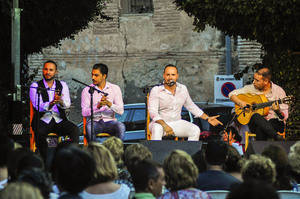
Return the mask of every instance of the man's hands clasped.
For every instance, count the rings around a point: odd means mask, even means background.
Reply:
[[[103,106],[108,105],[106,106],[111,107],[112,103],[109,101],[108,101],[106,96],[102,96],[101,100],[98,102],[97,107],[99,109]]]

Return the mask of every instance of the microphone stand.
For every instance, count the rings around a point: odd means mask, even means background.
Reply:
[[[108,93],[106,93],[98,89],[93,86],[91,86],[80,81],[76,79],[72,78],[72,80],[88,87],[89,87],[90,99],[90,105],[91,117],[90,115],[91,119],[91,140],[86,134],[86,139],[89,141],[87,142],[94,141],[96,136],[95,137],[94,130],[94,123],[93,125],[94,121],[93,116],[94,116],[93,105],[93,95],[96,90],[98,93],[102,93],[105,97],[106,95],[107,97]]]
[[[242,114],[246,115],[245,114],[246,109],[251,107],[252,106],[248,105],[245,107],[241,108],[242,110],[242,112],[238,114],[237,115],[235,111],[234,114],[233,118],[230,120],[231,121],[227,123],[223,131],[221,132],[227,133],[227,142],[229,146],[230,144],[230,138],[229,140],[230,136],[230,132],[227,132],[229,125],[237,118]]]

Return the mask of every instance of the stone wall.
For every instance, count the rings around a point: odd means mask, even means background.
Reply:
[[[213,83],[214,75],[219,74],[224,74],[225,56],[224,35],[219,31],[208,26],[203,32],[199,33],[193,31],[194,28],[192,24],[193,20],[184,13],[177,10],[171,0],[153,0],[154,8],[154,12],[146,14],[121,14],[119,0],[112,0],[107,9],[107,14],[113,18],[111,21],[105,21],[98,19],[90,23],[88,28],[77,34],[73,40],[69,39],[62,40],[58,48],[54,47],[48,47],[38,54],[31,55],[29,58],[29,64],[32,72],[35,68],[41,69],[42,64],[45,60],[52,59],[58,62],[59,78],[67,82],[70,88],[72,99],[71,119],[77,122],[81,120],[80,96],[83,86],[71,80],[71,78],[75,78],[86,83],[91,83],[91,67],[96,63],[101,62],[107,64],[109,68],[108,81],[119,85],[122,90],[125,103],[130,103],[143,102],[144,98],[143,87],[162,82],[162,74],[164,65],[171,63],[178,66],[180,75],[179,82],[187,85],[191,96],[194,101],[213,101],[214,86]],[[234,59],[238,59],[238,53],[233,51]],[[37,80],[41,77],[37,75]]]

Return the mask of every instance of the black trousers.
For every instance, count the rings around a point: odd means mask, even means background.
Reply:
[[[63,120],[59,123],[56,123],[54,119],[52,117],[52,119],[49,124],[48,124],[41,120],[39,122],[39,126],[37,130],[37,128],[33,128],[33,129],[35,133],[35,139],[37,147],[41,155],[45,162],[47,161],[47,153],[48,149],[47,136],[50,133],[55,133],[59,136],[69,136],[72,143],[79,143],[79,128],[73,123],[68,120]]]
[[[267,120],[262,116],[259,114],[255,113],[251,118],[249,123],[248,125],[251,132],[256,134],[256,140],[267,140],[267,138],[275,138],[275,137],[277,134],[277,132],[283,132],[284,130],[284,122],[277,119],[273,119]]]

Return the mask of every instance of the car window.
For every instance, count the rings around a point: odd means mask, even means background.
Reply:
[[[123,114],[122,115],[118,114],[115,115],[117,120],[121,122],[125,122],[126,119],[128,114],[129,114],[130,110],[129,109],[125,109]]]
[[[132,120],[132,122],[136,122],[141,121],[145,122],[146,119],[145,114],[145,109],[136,109],[134,112]]]

